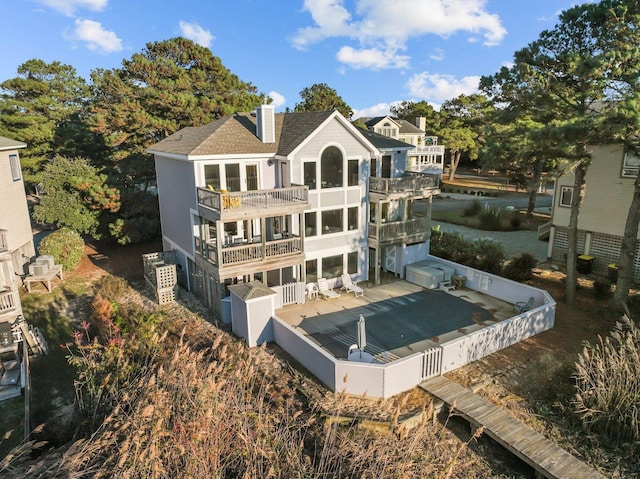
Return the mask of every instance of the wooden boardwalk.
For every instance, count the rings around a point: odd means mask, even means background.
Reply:
[[[465,418],[474,427],[482,428],[485,433],[505,448],[535,469],[538,476],[553,479],[605,479],[605,477],[534,430],[524,425],[512,416],[494,404],[484,399],[458,384],[441,376],[424,382],[419,386],[429,393],[445,402],[450,407],[455,404],[452,412]]]

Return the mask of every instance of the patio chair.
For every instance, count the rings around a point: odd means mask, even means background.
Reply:
[[[524,302],[525,301],[516,302],[514,306],[514,311],[518,314],[520,314],[530,310],[533,306],[535,300],[534,297],[529,297],[528,301]]]
[[[339,297],[340,295],[331,288],[328,285],[326,278],[319,278],[317,283],[318,285],[319,293],[323,298],[328,300],[330,299]]]
[[[362,288],[357,285],[357,282],[355,282],[351,279],[350,275],[345,273],[341,277],[342,284],[342,288],[348,292],[354,293],[355,297],[363,296],[364,292]]]
[[[306,292],[307,300],[317,299],[318,297],[318,289],[315,283],[310,283],[306,284]]]

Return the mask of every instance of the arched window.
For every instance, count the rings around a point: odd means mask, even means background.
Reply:
[[[341,150],[334,146],[330,146],[324,150],[321,157],[321,188],[335,188],[343,186],[343,158]]]

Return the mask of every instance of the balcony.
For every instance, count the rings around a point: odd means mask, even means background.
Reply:
[[[428,197],[439,193],[439,176],[426,174],[417,174],[394,178],[371,177],[369,184],[369,191],[371,195],[371,200],[374,201],[383,199],[387,200],[392,199],[411,198],[415,199]]]
[[[301,237],[295,237],[287,238],[264,242],[260,242],[232,244],[223,246],[218,252],[215,241],[207,242],[202,242],[199,237],[195,237],[197,251],[201,252],[201,255],[211,263],[217,265],[221,268],[228,266],[251,263],[256,263],[293,255],[301,254],[303,250]]]
[[[407,171],[418,173],[426,173],[440,175],[443,173],[444,163],[444,154],[445,148],[441,145],[431,145],[429,146],[421,146],[409,151],[407,158]]]
[[[269,216],[275,216],[279,214],[289,214],[297,212],[301,212],[310,207],[308,200],[308,186],[295,186],[294,187],[263,190],[232,192],[223,192],[213,191],[203,188],[197,188],[199,210],[202,216],[212,221],[223,220],[239,220],[245,218],[263,216],[268,208]]]
[[[0,291],[0,317],[6,314],[16,314],[20,312],[20,304],[19,297],[17,292],[10,289],[6,290]]]
[[[397,221],[376,225],[374,222],[369,224],[368,238],[371,242],[380,244],[384,243],[389,245],[394,244],[403,244],[415,242],[425,242],[430,236],[430,222],[428,218],[416,218],[405,221]]]

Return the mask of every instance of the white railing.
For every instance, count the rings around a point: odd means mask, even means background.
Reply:
[[[415,218],[404,222],[400,221],[396,221],[379,225],[377,229],[375,223],[370,223],[369,228],[368,237],[374,239],[380,240],[400,239],[423,234],[424,240],[428,239],[430,235],[429,218]]]
[[[284,306],[291,304],[304,304],[305,300],[305,283],[299,282],[295,282],[293,283],[289,283],[273,289],[280,289],[281,305]]]
[[[424,352],[422,364],[422,380],[430,379],[430,378],[438,376],[441,374],[442,358],[442,348],[438,346],[425,351]]]
[[[371,177],[369,184],[369,191],[374,192],[387,193],[418,193],[428,189],[434,189],[438,187],[438,176],[434,175],[423,174],[421,175],[416,175],[393,178]]]
[[[200,206],[206,207],[218,212],[241,209],[269,208],[275,206],[282,206],[308,203],[308,186],[296,186],[294,187],[263,190],[232,192],[221,192],[213,191],[203,188],[197,188],[198,202]]]
[[[260,242],[223,247],[220,251],[221,259],[221,265],[226,265],[251,262],[256,261],[260,261],[274,257],[284,256],[294,254],[300,254],[302,251],[302,241],[300,237],[293,237],[280,240],[271,241],[264,243]],[[199,237],[194,237],[197,251],[212,264],[218,264],[218,248],[213,244],[202,242]]]
[[[0,315],[10,312],[16,311],[18,303],[17,293],[11,290],[0,292]]]

